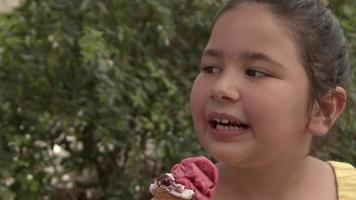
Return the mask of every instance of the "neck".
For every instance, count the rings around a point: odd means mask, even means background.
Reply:
[[[280,161],[256,167],[252,166],[244,168],[229,166],[222,163],[219,164],[220,174],[222,180],[221,185],[224,188],[230,188],[234,191],[224,191],[227,192],[233,192],[237,196],[247,199],[269,199],[265,197],[269,197],[272,199],[287,199],[286,197],[291,194],[296,194],[297,190],[305,187],[305,179],[312,177],[313,171],[315,164],[315,159],[308,156],[301,158],[287,161],[281,160]]]

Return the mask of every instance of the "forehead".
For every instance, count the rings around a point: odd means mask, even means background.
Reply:
[[[226,55],[230,55],[235,57],[240,52],[247,49],[256,52],[264,53],[278,60],[283,60],[284,64],[294,64],[287,61],[292,59],[296,60],[300,63],[299,55],[292,35],[280,19],[276,18],[272,13],[268,7],[262,4],[254,3],[247,3],[231,9],[221,15],[217,20],[214,26],[208,43],[205,49],[217,49],[222,51]]]
[[[270,9],[266,5],[255,3],[245,3],[231,9],[220,15],[213,28],[212,35],[218,33],[222,35],[226,35],[230,33],[235,34],[236,37],[241,37],[243,32],[249,32],[251,37],[262,36],[261,39],[266,40],[276,38],[284,38],[292,41],[292,35],[286,27],[281,20],[274,16]],[[230,38],[233,39],[234,37]]]

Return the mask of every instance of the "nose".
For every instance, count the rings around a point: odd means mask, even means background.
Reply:
[[[215,101],[231,102],[235,102],[239,101],[240,97],[240,92],[238,88],[238,85],[236,77],[234,77],[230,75],[231,76],[223,76],[214,82],[210,92],[210,98]]]

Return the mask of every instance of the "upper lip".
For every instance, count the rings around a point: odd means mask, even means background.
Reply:
[[[247,124],[243,122],[238,118],[232,115],[225,113],[212,112],[208,114],[208,121],[210,121],[216,119],[226,119],[233,123],[240,124]]]

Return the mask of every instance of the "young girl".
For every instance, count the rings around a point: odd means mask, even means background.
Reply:
[[[350,69],[346,54],[345,40],[340,26],[329,10],[320,4],[318,0],[229,0],[217,16],[209,40],[202,54],[201,63],[201,71],[194,83],[191,93],[191,106],[194,124],[200,143],[217,161],[220,176],[213,199],[220,200],[356,200],[356,170],[349,163],[325,162],[310,156],[313,141],[318,137],[326,135],[344,109],[347,95],[345,88],[349,79]]]

